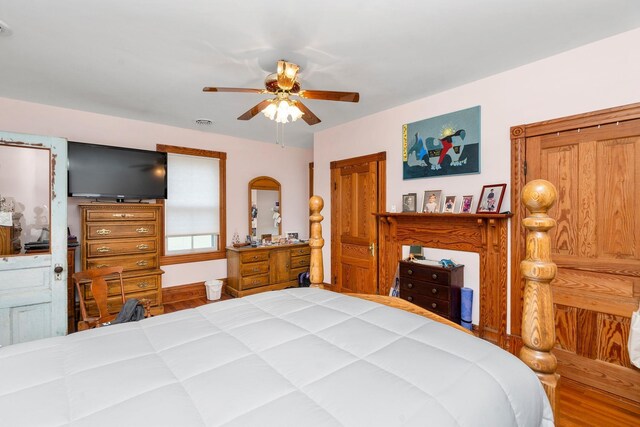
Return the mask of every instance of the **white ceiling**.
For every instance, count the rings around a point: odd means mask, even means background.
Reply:
[[[262,87],[264,77],[275,70],[277,59],[285,59],[301,65],[300,80],[304,89],[360,91],[360,104],[310,100],[304,102],[323,122],[312,127],[300,120],[285,127],[286,145],[311,146],[315,132],[603,38],[640,26],[640,0],[339,0],[310,1],[298,0],[239,0],[235,1],[189,0],[0,0],[0,20],[9,26],[11,34],[0,36],[0,96],[269,142],[275,142],[276,124],[260,115],[247,122],[235,118],[268,96],[237,93],[202,93],[203,86]],[[215,124],[205,129],[194,124],[196,118],[210,118]]]

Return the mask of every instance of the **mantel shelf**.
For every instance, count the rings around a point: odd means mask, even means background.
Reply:
[[[372,214],[378,217],[410,217],[438,218],[477,218],[500,219],[512,218],[513,214],[511,213],[433,213],[399,212],[377,212]]]

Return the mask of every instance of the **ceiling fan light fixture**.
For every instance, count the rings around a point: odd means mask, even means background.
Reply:
[[[303,113],[295,104],[295,102],[285,97],[279,97],[270,101],[270,104],[265,108],[262,111],[265,117],[282,124],[289,123],[289,119],[293,122],[302,117]]]

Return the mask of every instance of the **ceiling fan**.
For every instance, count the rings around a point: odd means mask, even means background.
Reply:
[[[277,73],[270,74],[265,79],[265,89],[238,88],[208,87],[203,88],[203,92],[233,92],[266,94],[275,95],[275,98],[262,101],[237,118],[240,120],[249,120],[261,112],[270,119],[280,123],[285,123],[289,121],[289,116],[293,122],[301,117],[308,125],[320,124],[320,119],[299,100],[291,99],[291,95],[307,99],[349,102],[359,102],[359,92],[348,92],[313,90],[302,90],[299,82],[296,78],[299,70],[299,65],[281,60],[277,62]]]

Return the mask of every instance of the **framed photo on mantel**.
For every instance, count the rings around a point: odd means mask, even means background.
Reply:
[[[506,188],[506,183],[502,184],[495,184],[483,186],[476,213],[499,213],[501,204],[503,199]]]

